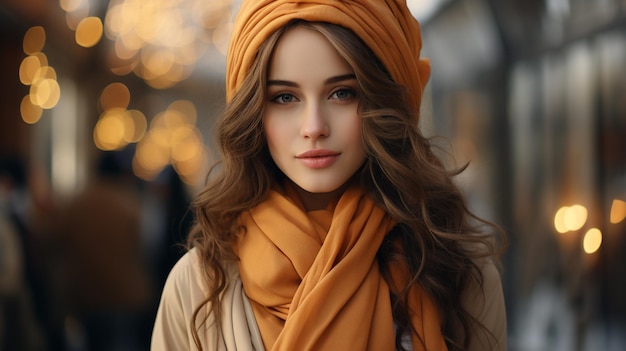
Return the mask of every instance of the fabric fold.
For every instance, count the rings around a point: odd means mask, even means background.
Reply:
[[[273,190],[265,201],[242,216],[241,220],[247,231],[233,247],[240,259],[239,270],[245,292],[250,300],[266,350],[320,350],[331,349],[394,350],[395,340],[389,287],[379,270],[376,254],[385,236],[394,225],[394,221],[357,186],[352,184],[344,193],[334,208],[329,209],[325,215],[310,216],[280,191]],[[445,350],[437,310],[424,305],[424,301],[429,302],[427,295],[417,288],[412,307],[417,313],[413,322],[423,340],[442,341],[437,348],[427,350]],[[310,238],[318,237],[320,228],[329,228],[321,245]],[[293,249],[303,238],[306,245],[297,250]],[[423,349],[414,341],[414,351]],[[328,223],[313,223],[320,220]]]
[[[407,97],[416,117],[418,116],[424,88],[430,76],[430,64],[428,60],[420,57],[422,45],[421,31],[418,21],[413,17],[404,0],[357,0],[349,1],[327,0],[244,0],[236,18],[227,56],[226,79],[226,90],[227,100],[231,99],[242,83],[249,71],[261,45],[275,31],[294,20],[331,23],[350,29],[367,44],[384,65],[395,81],[407,88]]]

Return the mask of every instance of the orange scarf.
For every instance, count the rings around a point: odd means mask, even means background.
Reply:
[[[244,289],[251,302],[266,350],[394,350],[395,338],[389,287],[379,271],[376,255],[384,237],[394,225],[393,220],[356,186],[351,186],[340,198],[334,209],[308,212],[304,211],[295,190],[288,188],[286,196],[277,191],[272,191],[266,200],[241,217],[247,231],[234,247],[240,258],[239,267]],[[447,350],[441,331],[437,309],[420,287],[416,285],[410,305],[414,313],[412,322],[425,344],[425,349],[418,337],[413,337],[413,349],[433,351]],[[392,266],[394,277],[403,274],[403,270]]]
[[[326,22],[342,26],[351,30],[364,41],[381,61],[396,82],[406,87],[408,92],[407,99],[414,111],[415,118],[419,116],[422,93],[430,75],[430,62],[420,57],[422,42],[420,26],[407,7],[406,0],[243,0],[235,22],[227,56],[226,79],[226,90],[227,100],[231,99],[242,83],[249,71],[261,45],[272,33],[295,19],[316,22]]]

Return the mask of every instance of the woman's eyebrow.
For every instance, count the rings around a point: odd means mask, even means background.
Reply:
[[[268,86],[283,86],[294,87],[298,87],[300,86],[296,83],[292,81],[284,80],[268,80],[267,85]]]
[[[335,76],[329,78],[324,81],[324,85],[332,84],[348,80],[352,80],[356,79],[356,75],[351,73],[347,74]],[[267,81],[267,86],[282,86],[295,87],[299,87],[298,83],[292,81],[279,79],[273,79]]]
[[[340,82],[348,80],[354,80],[356,79],[356,75],[352,73],[348,74],[347,74],[331,77],[325,80],[324,84],[331,84]]]

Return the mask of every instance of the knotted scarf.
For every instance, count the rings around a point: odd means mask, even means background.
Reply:
[[[356,186],[352,184],[335,204],[331,204],[327,210],[305,212],[294,189],[272,190],[267,200],[240,217],[247,230],[233,248],[240,258],[239,269],[245,292],[251,302],[266,350],[394,350],[395,338],[389,287],[379,270],[376,254],[385,236],[395,223],[390,217]],[[410,306],[413,312],[412,321],[420,337],[412,337],[413,350],[446,351],[436,307],[418,285],[410,295]],[[406,281],[405,270],[394,264],[391,275]],[[425,349],[419,339],[424,341]]]
[[[297,19],[314,22],[326,22],[342,26],[351,30],[366,43],[384,65],[395,81],[406,87],[408,100],[414,111],[414,116],[418,116],[424,87],[430,75],[430,65],[427,59],[419,59],[422,43],[420,26],[407,7],[406,0],[243,0],[235,22],[227,56],[226,79],[226,94],[229,101],[239,88],[249,71],[261,45],[272,33],[292,21]]]

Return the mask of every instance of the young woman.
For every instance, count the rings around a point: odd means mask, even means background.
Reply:
[[[173,268],[164,289],[152,337],[152,350],[504,350],[506,346],[506,319],[499,274],[492,261],[497,249],[491,236],[478,230],[487,223],[470,214],[451,178],[458,172],[446,171],[417,127],[422,90],[429,76],[429,62],[419,58],[421,43],[419,26],[402,0],[331,1],[327,0],[244,0],[237,18],[227,61],[227,106],[215,129],[223,159],[195,203],[197,223],[188,240],[190,250]]]

